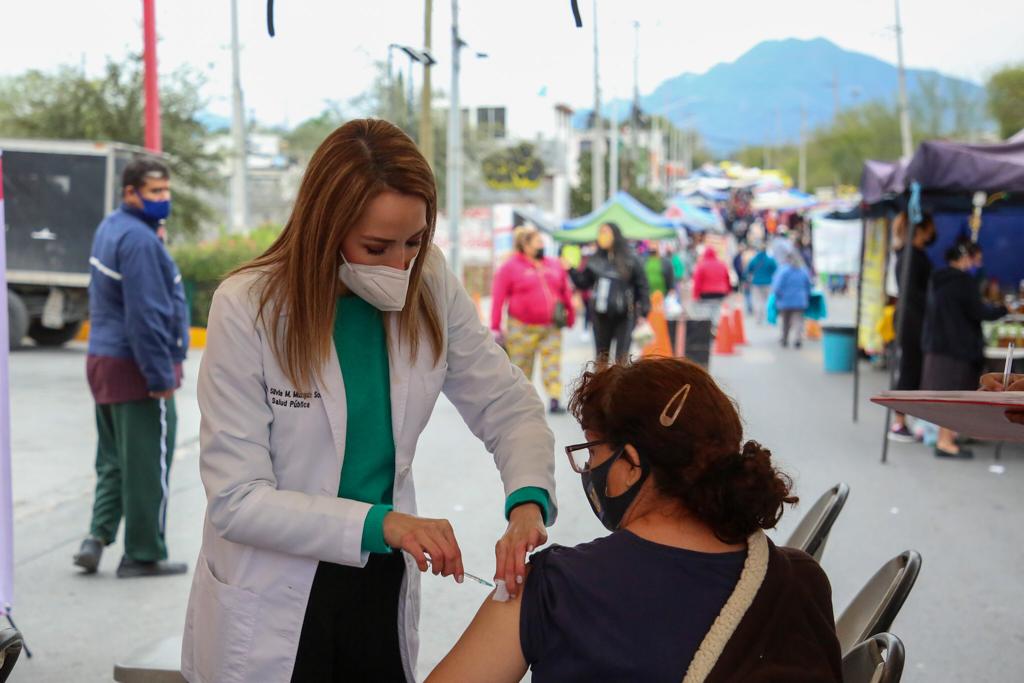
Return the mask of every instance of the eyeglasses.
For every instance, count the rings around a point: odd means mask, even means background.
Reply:
[[[581,474],[591,469],[591,460],[593,456],[593,447],[604,444],[612,443],[606,440],[596,440],[588,442],[574,445],[566,446],[565,451],[569,459],[572,469],[577,473]]]

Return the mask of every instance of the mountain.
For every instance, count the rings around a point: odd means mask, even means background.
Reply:
[[[898,88],[896,65],[865,54],[846,50],[822,37],[810,40],[790,39],[761,42],[732,63],[720,63],[703,74],[685,73],[664,81],[652,93],[641,96],[641,107],[647,112],[664,114],[680,127],[693,126],[698,129],[711,149],[718,153],[725,153],[746,145],[781,143],[799,139],[802,103],[806,108],[808,129],[831,122],[837,106],[847,108],[873,101],[895,102]],[[941,96],[948,97],[951,93],[982,103],[985,90],[978,84],[927,70],[908,69],[907,76],[911,102],[925,88],[935,83]],[[612,101],[602,108],[607,116],[616,105],[621,115],[629,111],[628,103]],[[590,111],[583,111],[574,119],[578,125],[584,125]]]

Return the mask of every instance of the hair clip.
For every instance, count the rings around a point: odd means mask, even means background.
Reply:
[[[661,425],[665,427],[669,427],[673,425],[678,417],[688,396],[691,386],[690,384],[686,384],[670,398],[662,412],[659,419]],[[678,397],[679,401],[674,413],[670,416],[668,412],[674,402]]]

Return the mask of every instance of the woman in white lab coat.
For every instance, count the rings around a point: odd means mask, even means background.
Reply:
[[[289,222],[277,242],[261,257],[227,279],[214,296],[198,385],[202,415],[200,469],[208,500],[202,545],[189,601],[181,671],[193,683],[365,680],[414,681],[416,671],[419,573],[425,570],[463,580],[461,553],[449,522],[417,517],[411,467],[417,440],[442,389],[493,456],[503,482],[508,529],[496,546],[496,574],[514,594],[521,586],[526,553],[546,542],[545,524],[554,522],[553,440],[538,394],[493,341],[476,308],[432,242],[436,216],[436,185],[428,164],[405,133],[384,121],[356,120],[331,133],[310,161]]]

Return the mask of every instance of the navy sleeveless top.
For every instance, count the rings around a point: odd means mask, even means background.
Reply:
[[[533,555],[521,605],[520,636],[523,653],[531,668],[534,683],[586,681],[632,681],[680,683],[696,651],[737,584],[746,556],[746,550],[717,554],[697,552],[653,543],[622,529],[605,537],[571,548],[556,545]]]

